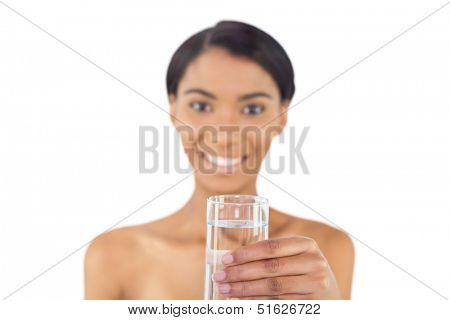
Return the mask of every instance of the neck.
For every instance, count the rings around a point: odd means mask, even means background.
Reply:
[[[203,241],[206,236],[206,201],[209,196],[223,194],[223,192],[204,188],[200,183],[196,182],[196,185],[193,194],[186,204],[182,207],[178,213],[179,218],[181,218],[183,225],[187,227],[193,238]],[[239,190],[236,190],[232,193],[238,194],[257,195],[256,186],[256,182],[255,182]]]

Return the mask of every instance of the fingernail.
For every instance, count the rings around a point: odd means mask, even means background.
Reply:
[[[232,255],[230,253],[226,253],[228,254],[223,255],[222,259],[222,263],[224,264],[228,264],[232,263],[234,259]]]
[[[216,271],[212,276],[213,281],[221,281],[225,279],[226,277],[226,273],[224,271],[220,270],[221,271]]]
[[[231,291],[231,287],[230,284],[222,284],[218,286],[218,289],[220,293],[229,293]]]

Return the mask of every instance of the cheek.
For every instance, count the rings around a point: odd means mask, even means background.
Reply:
[[[272,139],[273,139],[273,135],[272,133],[267,131],[268,130],[260,130],[251,134],[247,135],[247,142],[246,144],[248,149],[258,158],[263,158],[267,152],[270,147]]]
[[[194,148],[198,138],[198,134],[196,128],[195,130],[195,126],[190,125],[189,123],[184,123],[186,124],[178,125],[176,129],[178,133],[180,141],[186,153],[193,151]]]
[[[262,135],[261,144],[261,152],[263,156],[265,156],[269,149],[273,138],[273,136],[272,134],[268,132],[264,132]]]

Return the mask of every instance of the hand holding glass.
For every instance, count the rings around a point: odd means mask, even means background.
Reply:
[[[268,200],[262,197],[251,195],[218,195],[207,198],[207,225],[206,256],[204,296],[204,300],[217,300],[224,299],[217,290],[217,285],[212,281],[211,277],[214,272],[223,269],[222,260],[223,255],[233,249],[263,240],[268,240],[268,231],[269,211]]]

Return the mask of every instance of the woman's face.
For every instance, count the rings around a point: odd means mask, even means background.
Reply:
[[[261,164],[269,148],[272,138],[282,130],[286,122],[285,110],[289,101],[281,103],[279,89],[269,73],[258,64],[247,58],[230,54],[227,50],[219,47],[210,47],[189,64],[178,86],[177,96],[169,95],[171,118],[180,134],[184,149],[195,171],[196,181],[211,193],[220,194],[240,193],[250,188],[254,183]]]

